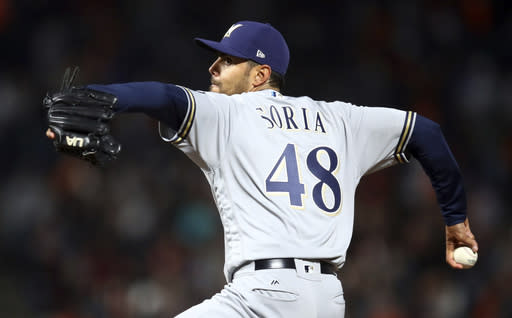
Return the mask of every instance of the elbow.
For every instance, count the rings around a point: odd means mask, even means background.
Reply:
[[[438,136],[442,135],[442,132],[441,127],[438,123],[431,120],[425,117],[418,115],[417,114],[415,129],[418,133],[430,135],[434,135]],[[417,128],[419,129],[417,131],[416,128]]]
[[[446,148],[446,142],[442,133],[441,126],[437,123],[429,119],[419,115],[417,115],[415,124],[413,132],[407,148],[407,151],[411,154],[416,158],[422,157],[426,153],[437,150],[441,147],[442,148]]]

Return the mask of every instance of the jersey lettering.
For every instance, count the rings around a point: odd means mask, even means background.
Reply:
[[[284,106],[283,109],[286,122],[288,131],[289,130],[294,129],[294,130],[298,130],[299,128],[293,119],[294,113],[292,108],[288,106]],[[291,127],[293,124],[293,128]]]
[[[309,130],[309,128],[307,118],[307,110],[306,108],[302,108],[302,112],[304,120],[304,130]]]
[[[272,120],[266,116],[262,115],[260,115],[261,118],[268,122],[269,126],[266,127],[270,129],[274,128],[274,124]],[[263,114],[264,112],[262,108],[260,107],[259,107],[255,109],[259,111],[259,112]]]
[[[317,112],[316,120],[316,124],[315,131],[318,131],[319,126],[320,127],[322,132],[325,133],[325,129],[322,122],[320,115],[321,114]]]
[[[277,127],[282,128],[282,120],[278,111],[276,107],[272,105],[270,108],[270,113],[271,119]]]
[[[268,129],[280,128],[280,129],[292,131],[312,131],[310,127],[310,122],[315,125],[313,131],[326,134],[326,129],[323,122],[323,114],[317,111],[314,115],[310,115],[307,108],[301,108],[301,111],[294,111],[294,108],[290,106],[280,106],[270,105],[270,107],[257,107],[256,109],[259,113],[261,118],[265,121]]]

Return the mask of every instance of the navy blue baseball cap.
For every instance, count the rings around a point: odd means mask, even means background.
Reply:
[[[232,25],[224,35],[220,42],[213,41],[200,38],[195,38],[196,43],[202,47],[229,55],[237,57],[251,60],[259,64],[266,64],[270,66],[272,70],[282,75],[286,73],[289,62],[289,50],[286,42],[281,33],[269,24],[251,21],[241,21]]]

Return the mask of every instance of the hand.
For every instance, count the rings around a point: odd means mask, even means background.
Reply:
[[[472,232],[471,232],[468,219],[467,219],[462,223],[456,224],[452,226],[445,226],[446,238],[446,260],[449,265],[453,268],[458,269],[463,269],[463,265],[456,263],[453,257],[454,251],[457,247],[463,246],[467,246],[471,248],[474,252],[478,252],[478,245]]]
[[[43,101],[43,105],[47,113],[48,124],[49,128],[46,132],[46,136],[53,141],[53,145],[57,151],[66,154],[88,161],[95,165],[103,166],[107,162],[115,160],[121,149],[121,145],[113,137],[110,132],[110,122],[115,114],[114,107],[117,101],[117,97],[107,93],[93,90],[83,87],[75,87],[71,85],[79,70],[76,66],[72,72],[70,68],[67,69],[62,82],[60,91],[52,94],[47,93]]]
[[[50,139],[54,139],[55,137],[55,133],[52,131],[51,130],[49,127],[46,132],[46,136]]]

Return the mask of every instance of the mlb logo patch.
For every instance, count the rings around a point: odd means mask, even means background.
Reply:
[[[314,271],[314,267],[311,265],[305,265],[304,268],[305,268],[305,272],[307,273],[312,272]]]

